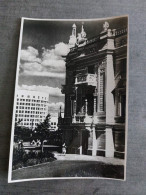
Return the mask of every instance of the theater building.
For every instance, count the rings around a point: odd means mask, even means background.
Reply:
[[[58,124],[60,130],[61,128],[63,132],[63,142],[66,144],[68,153],[83,154],[87,155],[124,158],[125,152],[125,125],[126,103],[126,83],[127,61],[127,28],[117,29],[110,29],[108,22],[105,22],[100,34],[90,39],[86,35],[83,25],[82,25],[80,34],[76,35],[76,25],[73,23],[72,30],[72,34],[69,41],[70,51],[66,57],[66,83],[62,87],[62,91],[65,95],[65,104],[64,117],[62,117],[60,113]]]

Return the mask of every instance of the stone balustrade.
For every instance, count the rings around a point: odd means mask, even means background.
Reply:
[[[75,81],[75,85],[84,84],[91,85],[92,86],[96,86],[97,85],[96,80],[96,75],[94,74],[88,74],[80,75],[81,74],[77,75]]]

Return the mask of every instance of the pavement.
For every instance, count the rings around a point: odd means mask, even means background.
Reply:
[[[106,157],[96,156],[83,155],[73,154],[64,154],[66,155],[62,154],[56,153],[54,154],[56,159],[58,160],[69,161],[91,161],[102,162],[106,164],[117,165],[124,165],[124,161],[123,159],[113,158]]]

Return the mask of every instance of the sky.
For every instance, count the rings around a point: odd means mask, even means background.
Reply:
[[[61,85],[65,83],[65,62],[63,56],[67,55],[69,51],[69,45],[68,47],[69,38],[72,33],[72,26],[74,22],[77,27],[77,33],[81,32],[82,21],[50,21],[26,20],[25,18],[24,22],[22,39],[21,48],[19,70],[18,85],[18,89],[24,89],[28,90],[41,91],[49,93],[49,112],[55,116],[58,112],[60,105],[62,106],[62,109],[64,109],[64,96],[61,92]],[[113,19],[96,21],[84,21],[84,29],[87,34],[87,39],[95,36],[99,34],[103,29],[103,23],[108,20],[109,24],[109,28],[114,29],[125,27],[127,24],[127,18],[125,17]]]

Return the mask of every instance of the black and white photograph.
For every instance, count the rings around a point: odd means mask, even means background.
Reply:
[[[128,117],[128,15],[123,16],[98,19],[43,19],[21,18],[21,24],[17,65],[13,113],[11,136],[8,183],[35,180],[58,179],[103,179],[126,180],[126,172]]]

